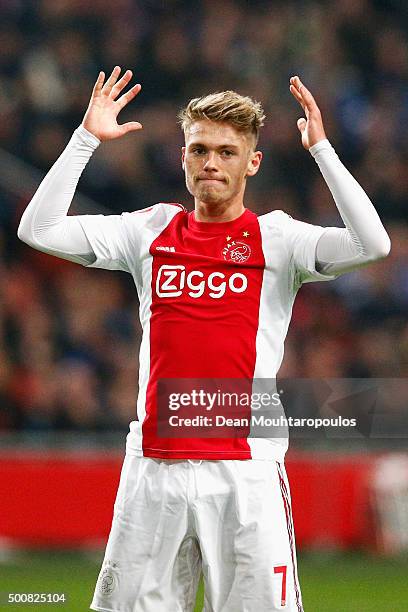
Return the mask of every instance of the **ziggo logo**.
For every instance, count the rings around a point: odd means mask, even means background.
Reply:
[[[196,270],[186,272],[185,266],[181,265],[162,265],[158,271],[156,282],[156,292],[159,297],[178,297],[185,293],[193,298],[200,298],[207,290],[210,297],[216,299],[222,298],[225,294],[228,288],[232,293],[243,293],[247,289],[248,283],[246,276],[242,273],[234,273],[227,278],[225,274],[221,272],[213,272],[206,276],[203,272]]]

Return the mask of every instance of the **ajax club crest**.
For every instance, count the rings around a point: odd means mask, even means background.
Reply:
[[[230,261],[236,263],[242,263],[246,262],[249,258],[251,254],[251,250],[249,246],[245,243],[241,241],[232,241],[226,245],[222,251],[223,256],[226,261]]]
[[[100,575],[99,580],[99,590],[103,595],[108,596],[112,594],[116,587],[116,577],[114,573],[110,567],[105,567]]]

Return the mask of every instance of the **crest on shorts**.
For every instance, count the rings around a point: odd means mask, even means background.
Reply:
[[[112,594],[115,589],[117,585],[116,577],[111,567],[105,567],[102,572],[99,579],[99,587],[100,591],[103,595],[108,596]]]
[[[230,261],[236,263],[242,263],[246,262],[249,258],[251,254],[251,250],[249,246],[245,243],[241,241],[232,241],[226,245],[222,251],[223,256],[226,261]]]

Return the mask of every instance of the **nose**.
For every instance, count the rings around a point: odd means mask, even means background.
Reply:
[[[205,163],[203,169],[207,171],[213,170],[217,171],[216,158],[216,153],[211,151],[207,154]]]

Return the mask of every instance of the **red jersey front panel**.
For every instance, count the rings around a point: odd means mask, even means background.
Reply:
[[[146,397],[146,414],[143,425],[143,454],[147,456],[170,456],[174,458],[197,457],[207,459],[223,457],[234,459],[250,458],[250,449],[245,438],[195,438],[157,437],[157,382],[161,379],[191,378],[196,379],[226,378],[253,380],[255,365],[260,295],[265,264],[261,243],[259,224],[255,214],[247,209],[236,221],[225,223],[197,223],[192,213],[179,212],[151,245],[152,267],[150,337],[150,374]]]

